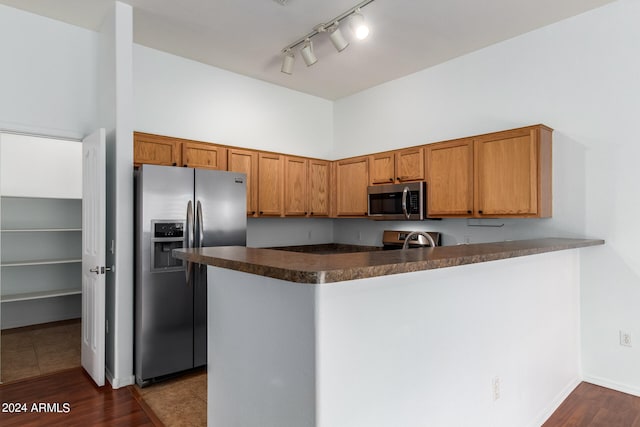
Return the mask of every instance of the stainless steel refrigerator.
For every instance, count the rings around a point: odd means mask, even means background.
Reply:
[[[136,382],[142,386],[166,376],[206,364],[206,334],[207,306],[206,267],[196,264],[187,265],[171,256],[174,248],[191,247],[246,245],[246,175],[241,173],[165,166],[142,165],[136,173],[135,264],[135,341],[134,346]]]

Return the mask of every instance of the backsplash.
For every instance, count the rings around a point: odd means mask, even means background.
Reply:
[[[384,230],[429,231],[441,232],[442,245],[446,246],[469,243],[479,243],[545,237],[583,237],[554,227],[553,221],[545,219],[454,219],[415,221],[374,221],[366,219],[294,218],[248,218],[247,246],[258,247],[337,243],[373,246],[382,246],[382,234]]]

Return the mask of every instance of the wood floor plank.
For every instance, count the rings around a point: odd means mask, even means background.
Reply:
[[[582,381],[544,424],[543,427],[640,427],[640,397],[635,396],[583,382]]]
[[[140,426],[158,426],[138,402],[128,388],[114,390],[109,386],[97,387],[80,367],[32,379],[6,384],[0,386],[0,425],[5,426]],[[17,404],[27,412],[11,412]]]

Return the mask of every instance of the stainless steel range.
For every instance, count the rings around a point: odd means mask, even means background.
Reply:
[[[405,243],[406,238],[413,232],[411,231],[385,230],[383,233],[383,237],[382,241],[383,245],[383,249],[387,250],[390,249],[401,249]],[[428,240],[423,236],[419,234],[415,234],[409,239],[408,247],[412,248],[421,247],[426,247],[430,246]],[[439,232],[430,232],[425,232],[433,238],[436,246],[440,246],[441,245]]]

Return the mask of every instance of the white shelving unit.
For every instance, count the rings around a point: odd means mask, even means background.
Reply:
[[[23,197],[2,197],[0,201],[1,235],[1,243],[0,280],[2,284],[0,291],[0,301],[2,305],[2,329],[80,317],[81,276],[81,213],[82,203],[80,199],[33,198]]]
[[[80,143],[17,135],[0,134],[0,327],[5,329],[81,317],[81,269],[82,228],[81,171],[82,159]]]

